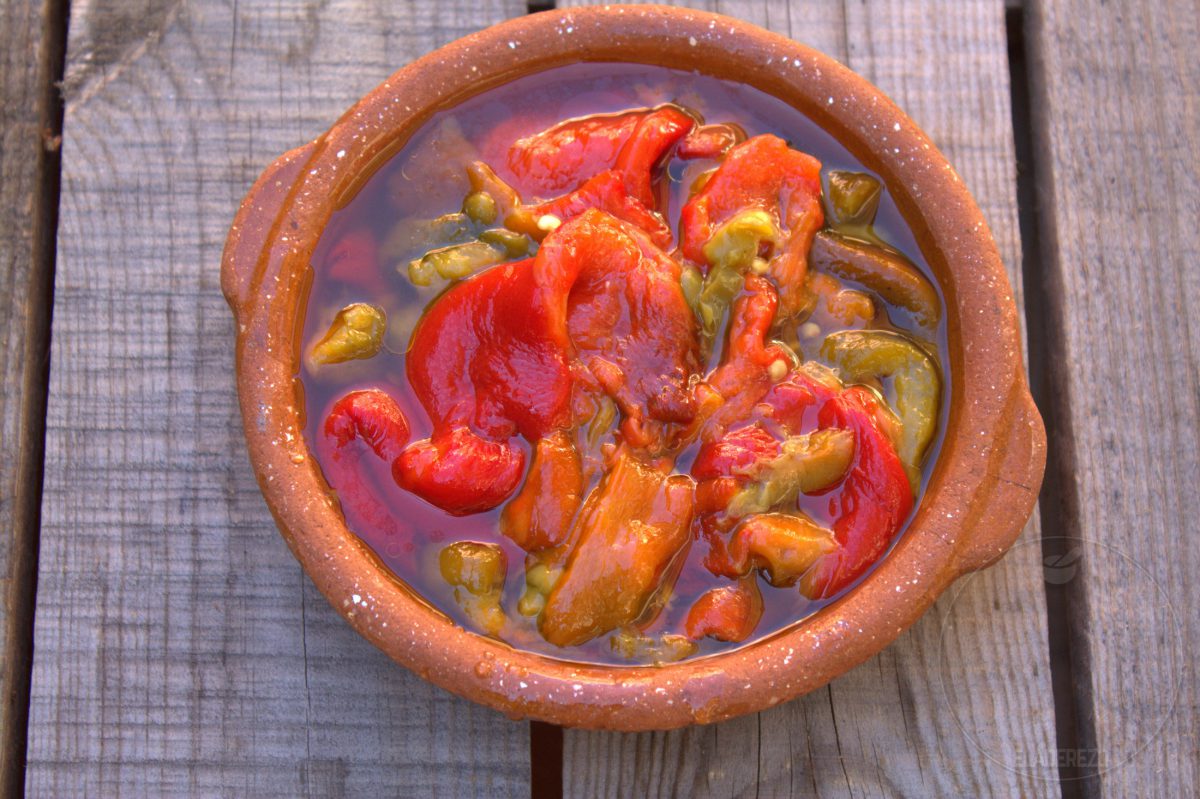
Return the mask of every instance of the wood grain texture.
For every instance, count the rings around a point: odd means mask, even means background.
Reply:
[[[247,463],[234,394],[232,321],[217,284],[221,248],[236,207],[257,174],[276,156],[321,132],[354,100],[414,56],[525,7],[508,1],[377,4],[344,0],[263,4],[145,0],[140,3],[74,2],[70,30],[64,167],[27,788],[33,796],[336,796],[391,795],[520,796],[528,793],[528,727],[447,694],[396,666],[352,632],[311,586],[277,534]]]
[[[1076,638],[1088,645],[1078,674],[1082,757],[1089,790],[1109,796],[1191,796],[1200,791],[1200,686],[1194,660],[1200,641],[1200,601],[1194,584],[1200,561],[1195,539],[1200,510],[1200,327],[1194,313],[1200,298],[1196,221],[1200,214],[1200,59],[1200,6],[1193,0],[1153,3],[1032,2],[1027,13],[1043,265],[1056,335],[1050,340],[1058,432],[1052,445],[1059,457],[1067,530],[1079,561],[1070,585]]]
[[[61,27],[47,23],[60,11],[56,3],[0,0],[0,642],[0,795],[19,794],[23,782],[39,518],[54,241],[58,180],[57,132],[61,122],[61,104],[52,83],[62,62]]]
[[[566,731],[564,750],[564,792],[572,796],[888,796],[1055,795],[1059,793],[1037,516],[1002,563],[953,587],[922,620],[883,653],[813,694],[763,713],[717,725],[667,733],[631,735]],[[1003,3],[986,0],[925,0],[921,2],[727,2],[696,5],[765,26],[829,53],[880,86],[926,130],[964,177],[992,227],[1020,303],[1021,292],[1020,247],[1015,204],[1016,177],[1011,122]]]

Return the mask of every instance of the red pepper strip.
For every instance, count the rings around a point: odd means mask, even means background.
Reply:
[[[587,178],[614,166],[618,155],[640,120],[649,111],[641,110],[609,115],[597,115],[561,122],[543,131],[513,143],[508,154],[508,166],[530,191],[548,193],[571,189]]]
[[[718,159],[730,149],[745,139],[745,133],[736,124],[718,123],[699,126],[693,129],[680,143],[676,153],[680,159]]]
[[[400,485],[452,513],[471,513],[501,503],[520,483],[525,454],[508,441],[516,432],[535,442],[553,429],[566,427],[570,419],[571,379],[563,298],[537,284],[532,259],[487,269],[453,287],[434,303],[415,329],[407,361],[408,381],[433,422],[433,438],[413,445],[397,463],[393,474]]]
[[[822,557],[801,582],[801,591],[810,598],[824,598],[834,595],[856,579],[880,557],[912,509],[913,495],[902,464],[893,445],[876,420],[879,400],[868,390],[861,387],[851,387],[824,404],[819,413],[818,422],[821,428],[837,427],[851,430],[855,433],[856,453],[839,492],[831,495],[830,510],[835,519],[833,529],[839,546],[837,550]]]
[[[704,567],[714,575],[736,580],[745,574],[745,570],[736,565],[729,551],[729,521],[717,512],[710,512],[699,517],[699,533],[706,543],[708,548],[702,560]],[[702,485],[720,487],[725,484],[731,484],[736,487],[739,483],[731,478],[717,478]],[[735,491],[723,497],[719,510],[723,510],[729,503]]]
[[[762,399],[760,410],[788,434],[792,436],[817,429],[817,412],[831,399],[838,395],[842,386],[826,385],[801,372],[792,371],[781,381],[773,386]]]
[[[457,427],[412,444],[393,464],[393,477],[397,484],[454,515],[464,515],[494,508],[505,500],[519,484],[524,471],[525,453],[507,440],[499,442],[483,439],[465,427]]]
[[[752,409],[771,387],[770,365],[781,360],[791,368],[790,354],[784,346],[767,343],[767,337],[775,318],[778,298],[775,288],[765,278],[751,274],[746,277],[745,292],[734,304],[727,347],[720,366],[705,381],[724,398],[725,402],[708,420],[705,438],[720,434],[727,426],[749,418]]]
[[[780,441],[757,423],[729,432],[717,441],[703,443],[691,468],[691,475],[699,481],[706,481],[722,477],[728,477],[745,471],[758,462],[778,457],[781,451]]]
[[[575,521],[571,535],[576,542],[560,578],[549,595],[539,621],[539,629],[548,642],[561,647],[578,645],[619,627],[640,620],[653,611],[653,603],[664,581],[672,576],[671,566],[690,543],[689,532],[694,510],[693,483],[687,476],[670,475],[670,464],[647,464],[623,448],[611,468],[588,498]]]
[[[709,636],[719,641],[732,642],[744,641],[753,631],[762,617],[763,601],[756,577],[752,575],[733,584],[712,589],[703,594],[689,610],[685,624],[687,636],[695,641]]]
[[[319,460],[326,470],[329,482],[342,500],[343,510],[351,512],[372,528],[389,534],[399,532],[404,527],[376,497],[360,473],[359,464],[363,447],[354,444],[361,441],[377,457],[391,464],[399,455],[408,441],[410,430],[406,417],[396,402],[380,389],[369,389],[349,393],[336,402],[327,416],[317,443]]]
[[[596,175],[588,180],[579,188],[569,194],[533,207],[531,219],[535,221],[545,215],[551,215],[564,222],[574,218],[591,208],[599,209],[640,229],[648,234],[655,245],[662,249],[670,247],[673,236],[670,228],[659,214],[651,211],[639,200],[629,195],[620,175],[614,171],[608,170]],[[528,232],[541,239],[545,234],[536,230]]]
[[[751,209],[760,209],[772,214],[784,227],[789,237],[770,262],[770,272],[781,292],[781,314],[786,317],[794,316],[803,307],[807,257],[814,235],[824,222],[820,202],[820,162],[808,155],[789,148],[781,138],[767,134],[754,137],[732,148],[710,180],[682,209],[680,218],[681,248],[685,257],[707,270],[709,266],[702,249],[720,225],[739,213]]]
[[[490,268],[452,287],[431,306],[414,331],[406,369],[416,395],[431,417],[436,432],[466,425],[493,439],[508,438],[517,433],[535,442],[551,430],[568,426],[571,383],[568,354],[570,345],[564,320],[565,290],[540,283],[537,263],[527,259]]]
[[[589,210],[548,236],[538,253],[533,266],[539,287],[567,300],[565,309],[570,338],[576,353],[629,420],[638,425],[644,417],[657,422],[689,422],[694,412],[689,378],[700,369],[699,345],[695,320],[679,283],[680,266],[652,243],[645,234],[601,211]]]
[[[655,208],[656,204],[652,184],[653,173],[669,150],[695,126],[695,120],[677,108],[668,106],[656,110],[641,119],[633,134],[618,155],[614,168],[623,176],[628,193],[648,207]]]
[[[563,122],[537,134],[516,141],[508,153],[508,166],[527,191],[544,194],[573,189],[585,180],[605,170],[615,168],[622,176],[629,194],[651,208],[655,206],[652,188],[652,173],[668,150],[693,127],[695,120],[677,108],[667,106],[658,109],[631,111],[613,115],[599,115]]]
[[[409,382],[434,423],[433,439],[413,445],[398,464],[394,475],[401,485],[451,513],[467,513],[496,506],[518,486],[524,454],[507,442],[515,433],[536,442],[552,430],[571,426],[572,352],[582,361],[635,425],[645,416],[659,422],[689,421],[692,408],[688,380],[699,368],[699,348],[694,318],[679,286],[680,267],[637,230],[600,211],[588,210],[546,238],[535,260],[497,266],[461,282],[436,301],[416,328],[407,362]],[[456,447],[464,447],[453,467],[462,473],[455,479],[447,459]]]
[[[378,261],[376,238],[367,228],[359,228],[346,233],[335,243],[326,260],[329,277],[374,291],[382,292],[385,287]]]

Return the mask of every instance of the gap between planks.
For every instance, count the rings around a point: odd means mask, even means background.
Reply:
[[[1036,185],[1039,169],[1031,120],[1030,75],[1026,49],[1024,10],[1012,3],[1006,6],[1012,112],[1017,166],[1017,191],[1024,286],[1024,309],[1028,342],[1027,351],[1031,389],[1051,442],[1069,422],[1061,393],[1054,384],[1050,367],[1063,353],[1059,318],[1053,314],[1052,301],[1045,285],[1040,227],[1042,209],[1038,207]],[[1086,659],[1081,657],[1077,637],[1080,632],[1072,621],[1071,604],[1085,601],[1079,581],[1059,582],[1045,579],[1049,653],[1054,701],[1058,753],[1075,752],[1094,746],[1092,698],[1077,688],[1088,684]],[[1060,448],[1048,447],[1046,472],[1039,500],[1042,522],[1042,551],[1045,568],[1066,567],[1078,552],[1077,542],[1070,536],[1071,492],[1062,490],[1070,476]],[[1081,769],[1077,760],[1058,757],[1060,788],[1064,799],[1094,795],[1088,782],[1094,775]]]
[[[0,796],[21,797],[24,793],[41,507],[51,329],[61,171],[61,140],[64,106],[60,86],[64,71],[69,0],[45,0],[39,54],[36,106],[40,135],[36,143],[33,208],[20,388],[15,389],[21,406],[15,492],[11,500],[10,580],[4,620],[5,671],[3,704],[0,710]]]

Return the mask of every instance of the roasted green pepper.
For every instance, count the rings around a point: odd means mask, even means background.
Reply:
[[[902,427],[897,449],[914,492],[919,484],[921,463],[935,431],[940,401],[941,379],[935,362],[920,346],[902,334],[889,331],[871,330],[867,331],[843,331],[829,335],[821,347],[821,357],[837,368],[845,382],[861,382],[875,378],[892,378],[895,395],[895,408]]]
[[[833,170],[828,173],[827,206],[827,217],[831,226],[839,228],[864,227],[871,225],[875,218],[882,191],[882,185],[878,179],[869,174],[842,170]]]
[[[940,303],[934,287],[914,265],[895,252],[826,230],[816,234],[810,254],[810,261],[813,268],[859,284],[879,295],[886,302],[909,312],[924,338],[933,339],[940,317]]]
[[[758,256],[764,244],[775,247],[783,236],[769,213],[758,208],[741,212],[719,226],[703,247],[703,253],[708,263],[714,267],[724,265],[744,273]]]
[[[430,286],[437,277],[447,280],[455,280],[464,278],[481,269],[505,261],[507,253],[504,249],[482,241],[473,241],[467,243],[430,251],[424,256],[409,263],[408,274],[412,283],[419,286]]]
[[[676,662],[692,655],[697,651],[698,645],[683,635],[668,633],[650,637],[632,628],[621,628],[613,633],[609,639],[610,648],[613,653],[627,660],[645,663],[655,663]]]
[[[380,254],[392,263],[410,258],[431,248],[467,242],[476,237],[476,225],[464,212],[446,214],[432,219],[403,219],[392,226],[380,245]]]
[[[733,496],[728,507],[728,513],[735,517],[764,512],[795,499],[798,494],[817,491],[834,484],[844,475],[854,455],[854,433],[844,429],[829,429],[787,438],[782,444],[780,455],[764,463],[756,463],[745,469],[734,469],[734,473],[751,478],[753,482]]]
[[[386,315],[381,308],[365,303],[353,303],[339,311],[325,336],[314,346],[310,354],[310,365],[316,366],[372,357],[380,351],[386,328]]]
[[[487,634],[498,635],[506,623],[506,617],[500,605],[500,601],[506,574],[506,560],[503,550],[497,545],[466,541],[460,541],[448,545],[439,553],[439,569],[444,580],[454,588],[454,598],[469,619]]]

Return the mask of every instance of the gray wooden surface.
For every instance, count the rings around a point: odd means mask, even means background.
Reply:
[[[354,100],[412,57],[523,8],[494,2],[428,4],[147,2],[138,7],[98,2],[73,4],[69,44],[62,208],[59,242],[27,789],[36,796],[352,796],[381,794],[515,796],[528,794],[528,727],[440,691],[390,662],[350,630],[310,585],[274,528],[246,460],[232,378],[232,321],[218,287],[219,258],[232,213],[260,170],[283,151],[318,134]]]
[[[1200,646],[1200,594],[1194,586],[1200,567],[1200,326],[1192,306],[1200,302],[1200,253],[1196,225],[1200,212],[1200,2],[1181,0],[1133,5],[1036,1],[1029,10],[1043,266],[1052,321],[1057,428],[1054,440],[1068,532],[1080,557],[1072,588],[1071,624],[1080,646],[1076,701],[1082,718],[1079,731],[1088,791],[1114,796],[1195,796],[1200,789],[1200,688],[1194,654]]]
[[[566,796],[1191,796],[1200,780],[1200,700],[1192,657],[1200,638],[1194,583],[1200,475],[1200,334],[1189,305],[1200,300],[1195,223],[1200,206],[1200,4],[1193,0],[1148,3],[1068,0],[708,0],[704,7],[744,18],[825,50],[881,86],[930,134],[957,167],[987,215],[1020,299],[1029,294],[1031,348],[1054,438],[1044,531],[1036,518],[1001,565],[957,584],[916,626],[880,655],[817,693],[756,716],[668,734],[563,733],[562,788]],[[275,531],[246,463],[232,385],[231,321],[216,284],[220,250],[235,207],[256,174],[278,154],[320,132],[354,99],[418,54],[527,8],[510,0],[380,3],[345,0],[285,0],[279,3],[77,0],[71,5],[49,396],[26,782],[29,796],[272,795],[525,795],[530,793],[530,728],[446,694],[393,665],[351,632],[305,578]],[[21,534],[40,463],[41,328],[50,305],[28,288],[48,259],[38,247],[39,197],[56,189],[38,129],[49,86],[42,25],[62,4],[0,0],[0,546],[3,723],[23,716],[23,675],[31,653],[18,634],[32,595],[15,575],[35,554]],[[1038,190],[1022,226],[1030,285],[1023,288],[1005,10],[1011,26],[1025,23],[1033,161],[1022,165]],[[1042,535],[1067,555],[1043,572]],[[533,751],[535,771],[558,770],[551,747]],[[6,747],[20,744],[19,730],[0,729]],[[0,769],[20,768],[18,752],[8,750]]]
[[[57,164],[57,117],[51,115],[50,65],[57,52],[48,52],[44,42],[46,16],[42,4],[0,1],[0,794],[21,789],[29,683],[34,582],[36,578],[39,495],[45,411],[46,359],[51,261],[54,244],[52,210],[57,202],[54,180],[43,180],[52,162]]]

